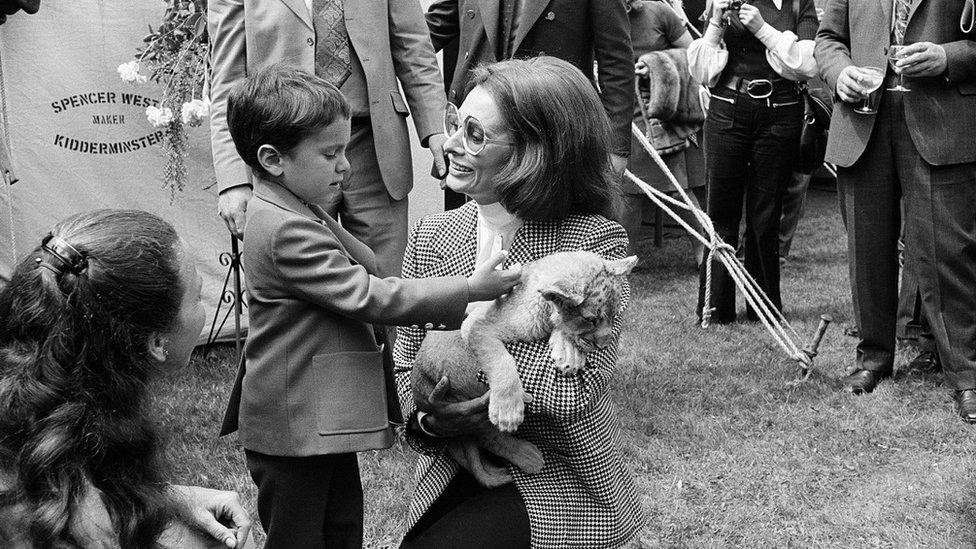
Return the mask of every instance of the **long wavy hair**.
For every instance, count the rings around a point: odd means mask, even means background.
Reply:
[[[40,548],[59,543],[77,544],[70,531],[75,510],[90,485],[99,489],[123,548],[152,547],[171,514],[171,505],[163,490],[156,432],[147,410],[147,383],[156,369],[148,345],[153,333],[170,331],[178,319],[183,289],[180,280],[181,245],[173,226],[156,216],[143,211],[101,210],[70,217],[56,226],[51,233],[67,242],[85,258],[87,266],[79,270],[48,268],[62,262],[40,245],[17,266],[8,285],[0,292],[0,471],[11,480],[0,495],[0,505],[22,508],[27,538]]]

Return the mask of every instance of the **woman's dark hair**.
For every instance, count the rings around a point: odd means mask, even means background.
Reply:
[[[156,216],[143,211],[101,210],[69,217],[50,232],[71,247],[70,266],[47,246],[39,246],[17,266],[8,285],[0,291],[0,471],[11,480],[0,494],[0,505],[21,507],[29,541],[40,548],[60,543],[77,544],[70,531],[73,512],[90,484],[99,489],[123,547],[152,547],[171,513],[160,477],[157,436],[147,411],[147,382],[154,369],[148,346],[153,333],[171,331],[178,319],[184,289],[180,280],[181,246],[173,226]],[[70,250],[62,245],[62,256]]]
[[[608,118],[592,83],[573,65],[558,58],[543,56],[524,60],[512,60],[479,66],[474,70],[471,87],[480,87],[493,98],[514,140],[513,152],[507,163],[495,178],[500,202],[510,212],[525,220],[542,220],[559,219],[571,214],[600,214],[611,217],[617,192],[610,162],[610,146],[611,132]]]

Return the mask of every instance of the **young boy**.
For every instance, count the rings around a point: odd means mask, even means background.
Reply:
[[[338,184],[350,167],[344,154],[350,135],[350,107],[339,91],[331,84],[315,76],[275,65],[246,78],[228,99],[228,123],[237,151],[253,172],[254,196],[249,206],[242,261],[248,293],[249,331],[244,358],[221,434],[239,429],[249,471],[258,488],[258,513],[268,536],[266,547],[362,547],[363,497],[356,452],[389,447],[394,439],[390,421],[401,421],[391,373],[385,367],[372,324],[419,324],[442,329],[458,329],[468,302],[492,299],[514,287],[519,271],[494,271],[505,258],[501,255],[466,279],[461,277],[414,280],[376,278],[373,253],[314,205],[327,198],[330,186]]]

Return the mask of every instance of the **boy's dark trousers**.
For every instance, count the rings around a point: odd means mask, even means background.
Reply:
[[[246,463],[252,478],[258,488],[258,515],[267,535],[266,549],[362,548],[363,540],[363,494],[356,453],[347,453],[305,457],[271,456],[245,449]]]

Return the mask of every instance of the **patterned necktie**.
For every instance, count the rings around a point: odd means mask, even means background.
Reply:
[[[912,0],[894,0],[894,17],[893,32],[894,44],[899,45],[904,44],[904,39],[908,21]]]
[[[315,70],[316,75],[325,79],[340,88],[351,74],[351,68],[350,45],[343,14],[342,0],[313,0],[312,8],[314,29],[316,37]]]

